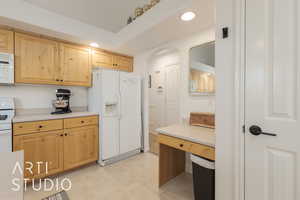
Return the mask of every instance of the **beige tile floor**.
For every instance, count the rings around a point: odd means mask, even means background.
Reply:
[[[104,167],[94,164],[88,166],[56,177],[60,180],[64,178],[69,178],[72,182],[72,189],[67,192],[71,200],[151,200],[193,200],[192,174],[183,174],[171,181],[160,189],[158,189],[158,158],[156,155],[149,153],[144,153],[109,166]],[[58,191],[44,192],[36,192],[30,186],[24,194],[24,200],[39,200],[57,192]]]

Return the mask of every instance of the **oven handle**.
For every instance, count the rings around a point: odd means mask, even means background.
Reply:
[[[0,136],[5,135],[11,135],[12,133],[12,131],[10,130],[0,130]]]

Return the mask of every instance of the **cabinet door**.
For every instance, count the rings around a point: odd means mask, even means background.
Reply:
[[[60,80],[56,80],[59,73],[58,62],[58,43],[54,41],[49,40],[23,34],[17,33],[15,35],[15,74],[16,82],[19,83],[44,84],[58,84]]]
[[[73,45],[65,44],[61,44],[60,48],[61,52],[61,62],[62,74],[63,84],[65,85],[86,86],[91,86],[91,74],[90,53],[90,48],[86,48]]]
[[[109,68],[113,68],[113,54],[108,53],[103,51],[95,50],[94,50],[92,54],[92,63],[94,67]]]
[[[98,160],[98,127],[96,126],[86,126],[84,127],[79,128],[67,129],[65,130],[64,145],[64,169],[66,170],[70,169]]]
[[[1,30],[0,28],[0,52],[9,53],[13,53],[14,51],[14,33],[11,31],[5,30]]]
[[[63,171],[63,130],[57,131],[38,133],[30,134],[31,135],[15,136],[13,137],[14,147],[14,151],[24,150],[24,159],[25,163],[24,176],[26,178],[41,178]],[[30,168],[33,172],[31,174]],[[39,165],[38,162],[42,162]]]
[[[117,66],[117,69],[123,71],[132,72],[133,70],[133,59],[132,57],[120,56],[115,56],[114,62]]]

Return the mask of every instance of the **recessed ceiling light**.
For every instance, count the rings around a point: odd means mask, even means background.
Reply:
[[[194,19],[196,15],[194,12],[187,12],[181,15],[181,20],[186,21],[190,21]]]
[[[96,47],[96,48],[100,46],[98,45],[100,44],[93,42],[89,44],[91,45],[89,46]]]

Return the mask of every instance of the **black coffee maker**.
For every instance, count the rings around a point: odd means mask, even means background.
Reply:
[[[53,101],[53,105],[55,109],[55,111],[50,114],[61,114],[70,113],[72,112],[70,108],[70,101],[71,91],[67,89],[57,89],[56,92],[56,100]]]

